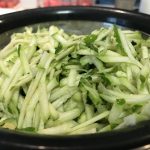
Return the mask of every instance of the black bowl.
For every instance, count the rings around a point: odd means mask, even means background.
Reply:
[[[83,135],[65,136],[39,135],[27,133],[23,133],[16,131],[12,131],[5,129],[0,129],[0,149],[35,149],[68,150],[89,150],[115,149],[113,150],[122,149],[120,150],[140,147],[145,145],[150,144],[150,122],[146,121],[139,124],[133,127],[121,130],[114,131],[98,134]],[[82,22],[82,27],[81,24],[78,28],[84,29],[86,24],[90,22],[91,26],[87,28],[89,32],[95,23],[103,22],[103,25],[110,25],[106,23],[111,23],[130,28],[139,30],[145,33],[150,34],[150,28],[149,30],[150,20],[150,16],[148,15],[121,10],[105,8],[95,7],[56,7],[54,8],[49,8],[29,10],[19,12],[0,16],[0,26],[1,40],[0,45],[3,45],[10,34],[15,31],[19,28],[28,25],[33,25],[33,24],[49,22],[49,24],[55,24],[59,21],[58,25],[63,26],[64,22],[68,23],[70,20],[74,20],[71,22]],[[145,146],[143,149],[147,147]]]

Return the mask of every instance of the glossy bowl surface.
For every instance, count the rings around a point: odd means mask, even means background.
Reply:
[[[111,26],[112,24],[116,24],[126,28],[130,28],[135,30],[139,30],[147,34],[150,34],[150,16],[143,14],[109,8],[93,7],[56,7],[54,8],[50,8],[27,10],[23,11],[0,16],[0,47],[3,47],[9,40],[11,34],[15,32],[21,31],[24,29],[21,27],[32,25],[35,29],[40,23],[40,26],[48,26],[53,24],[62,27],[65,31],[73,33],[81,34],[89,33],[93,30],[101,26]],[[127,129],[98,134],[85,135],[65,136],[51,136],[39,135],[35,134],[23,133],[16,131],[10,131],[6,129],[0,129],[0,149],[40,149],[63,150],[96,150],[109,149],[111,150],[135,148],[148,144],[150,144],[150,123],[148,120],[147,122],[143,122],[133,127]]]

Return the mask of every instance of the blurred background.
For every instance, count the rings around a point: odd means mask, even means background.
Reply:
[[[150,0],[0,0],[0,15],[3,14],[20,10],[29,9],[40,7],[46,7],[63,6],[100,6],[116,8],[124,9],[138,12],[138,11],[143,13],[150,14]]]

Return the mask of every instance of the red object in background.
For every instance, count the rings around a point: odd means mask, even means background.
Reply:
[[[53,6],[64,6],[75,5],[73,6],[77,5],[84,6],[89,6],[93,4],[93,0],[44,0],[44,7]]]
[[[16,6],[19,2],[19,0],[0,0],[0,8],[11,8]]]
[[[78,0],[78,5],[84,6],[88,6],[93,5],[93,0]]]
[[[61,0],[45,0],[44,3],[44,7],[53,6],[60,6],[61,4]]]

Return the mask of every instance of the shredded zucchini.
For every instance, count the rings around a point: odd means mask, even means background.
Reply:
[[[20,130],[26,132],[34,132],[40,134],[63,134],[67,135],[74,134],[80,134],[99,133],[127,127],[134,125],[141,121],[150,119],[150,45],[149,38],[144,39],[141,33],[137,31],[123,30],[116,26],[98,29],[87,35],[81,35],[67,34],[61,29],[55,26],[50,26],[49,29],[45,28],[39,29],[34,33],[31,28],[25,28],[24,33],[14,33],[9,44],[4,47],[0,52],[0,127],[16,130]]]

